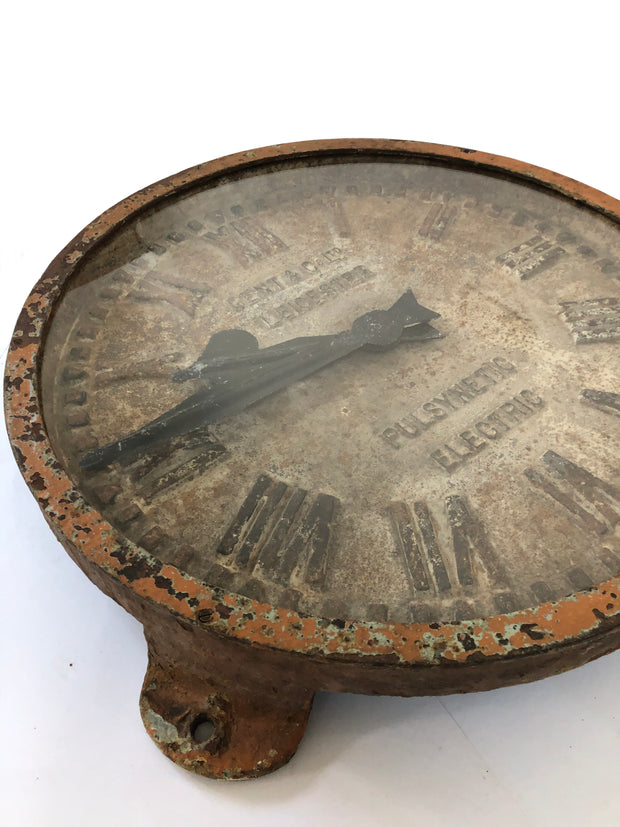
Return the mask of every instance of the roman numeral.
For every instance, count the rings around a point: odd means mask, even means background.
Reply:
[[[350,238],[352,233],[349,221],[342,201],[333,198],[329,198],[328,203],[330,210],[328,217],[328,221],[336,237],[341,238]]]
[[[524,280],[530,278],[551,266],[562,256],[566,254],[566,250],[554,242],[546,239],[542,235],[537,235],[496,257],[496,262],[514,271]]]
[[[397,544],[405,563],[405,567],[414,591],[427,591],[431,589],[431,580],[428,570],[428,564],[415,534],[413,517],[409,508],[404,502],[392,502],[388,508]]]
[[[287,586],[302,582],[317,590],[323,589],[326,581],[331,528],[338,501],[334,496],[320,493],[310,502],[306,491],[289,486],[267,474],[260,474],[223,537],[217,549],[218,562],[259,578]]]
[[[195,314],[196,310],[203,298],[204,292],[188,286],[170,283],[162,279],[149,278],[141,282],[137,288],[130,291],[127,295],[128,300],[147,303],[166,303],[182,312],[192,319]]]
[[[585,344],[609,341],[616,341],[620,339],[620,302],[619,298],[598,298],[579,301],[573,301],[561,302],[562,314],[577,344]]]
[[[475,575],[474,571],[476,558],[486,571],[491,582],[499,586],[505,585],[507,581],[507,575],[499,558],[487,536],[483,523],[470,512],[464,499],[456,494],[445,499],[449,523],[451,528],[454,554],[459,582],[464,586],[473,585],[475,581]]]
[[[462,587],[475,587],[481,568],[496,589],[494,597],[497,608],[503,612],[512,610],[516,606],[509,590],[509,581],[503,565],[487,535],[483,523],[473,514],[464,497],[453,495],[445,499],[445,519],[451,535],[451,546],[441,549],[434,519],[426,503],[420,501],[413,504],[413,511],[403,502],[393,502],[387,507],[397,545],[405,564],[413,596],[417,597],[419,593],[440,594],[452,591],[454,586],[450,579],[445,560],[451,561],[454,565],[458,585]],[[466,617],[468,610],[467,606],[461,606],[460,613]],[[418,620],[417,604],[411,606],[413,614]]]
[[[597,477],[585,469],[566,459],[553,451],[547,451],[542,458],[545,467],[543,471],[528,467],[524,473],[533,485],[551,497],[579,521],[583,527],[600,536],[610,533],[620,521],[620,489],[613,485]]]
[[[146,502],[150,503],[159,494],[166,492],[173,487],[186,480],[191,480],[205,472],[205,470],[223,456],[226,450],[222,445],[216,442],[209,442],[202,449],[189,458],[171,466],[157,476],[138,492],[143,496]]]
[[[188,433],[174,437],[156,446],[149,452],[121,463],[126,467],[120,474],[112,468],[101,469],[88,484],[89,493],[100,503],[108,507],[112,522],[121,526],[137,544],[158,555],[165,554],[165,559],[183,567],[193,563],[198,554],[195,548],[186,544],[180,544],[167,534],[164,528],[153,522],[158,510],[144,510],[136,501],[128,501],[123,493],[122,479],[128,475],[135,486],[137,499],[148,505],[184,481],[192,479],[201,474],[226,454],[226,448],[211,437],[206,427],[198,427]]]
[[[431,207],[420,227],[419,232],[419,236],[423,238],[429,238],[436,241],[440,240],[446,231],[455,221],[457,214],[457,206],[443,203],[435,203]]]
[[[232,222],[231,226],[245,244],[253,245],[263,256],[268,257],[280,251],[287,249],[287,245],[278,237],[272,232],[253,219],[243,219],[243,220]]]
[[[440,593],[451,589],[450,582],[439,546],[434,524],[430,511],[425,502],[415,502],[413,508],[415,526],[418,532],[422,547],[425,551],[426,558],[433,574],[437,589]]]
[[[611,392],[607,392],[593,389],[583,389],[580,394],[582,401],[606,413],[620,415],[620,394]]]
[[[222,225],[214,232],[206,232],[199,237],[230,255],[235,263],[244,267],[249,266],[252,262],[272,255],[287,248],[286,244],[272,232],[253,219],[243,219],[227,225]]]
[[[147,503],[151,503],[157,496],[167,492],[183,481],[190,480],[202,474],[211,466],[223,458],[226,453],[226,448],[211,436],[207,427],[200,426],[185,434],[174,437],[156,446],[148,453],[130,461],[129,469],[132,479],[136,484],[138,496],[142,497]]]
[[[151,359],[136,361],[120,367],[112,368],[104,368],[97,371],[94,377],[94,386],[98,388],[105,387],[118,382],[133,381],[146,378],[160,378],[169,379],[180,363],[184,363],[186,356],[181,352],[174,352]]]

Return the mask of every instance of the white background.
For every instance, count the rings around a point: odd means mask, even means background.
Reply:
[[[198,162],[261,145],[327,137],[390,137],[454,144],[519,158],[563,173],[620,197],[618,150],[618,5],[610,2],[382,2],[156,2],[59,2],[13,3],[2,12],[2,49],[0,332],[3,353],[22,302],[52,257],[93,217],[134,190]],[[96,590],[72,564],[43,521],[16,468],[3,435],[0,447],[1,566],[0,669],[0,821],[8,825],[327,825],[620,825],[620,709],[620,653],[540,683],[477,695],[414,699],[319,695],[300,751],[289,765],[264,779],[234,784],[196,778],[167,761],[149,741],[138,715],[138,697],[147,655],[139,624]]]

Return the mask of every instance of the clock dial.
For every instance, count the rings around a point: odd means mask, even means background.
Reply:
[[[618,341],[620,337],[620,234],[617,224],[602,214],[508,174],[368,151],[353,158],[335,153],[261,164],[176,195],[132,217],[78,267],[49,326],[41,372],[45,422],[54,450],[81,491],[125,536],[199,581],[303,613],[342,619],[434,622],[488,616],[556,599],[620,573],[620,476],[618,472]],[[407,296],[426,312],[395,318],[397,302]]]

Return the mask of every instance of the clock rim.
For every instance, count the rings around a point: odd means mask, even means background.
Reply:
[[[506,177],[521,183],[549,190],[604,215],[620,224],[620,200],[558,173],[511,158],[458,147],[414,141],[371,139],[332,139],[283,144],[244,151],[199,164],[154,183],[125,198],[93,220],[55,257],[31,292],[22,309],[12,337],[5,369],[5,413],[10,443],[21,472],[58,540],[91,580],[136,616],[143,614],[126,592],[133,593],[140,604],[155,604],[204,629],[267,649],[347,661],[417,667],[481,663],[526,655],[553,654],[568,647],[574,654],[564,656],[553,671],[560,671],[604,652],[583,643],[603,638],[605,652],[620,647],[620,575],[567,597],[507,614],[449,623],[395,623],[310,617],[206,585],[127,540],[83,499],[56,459],[42,420],[39,373],[47,327],[57,302],[61,301],[64,287],[82,260],[120,227],[157,204],[218,178],[272,163],[320,156],[413,158]]]

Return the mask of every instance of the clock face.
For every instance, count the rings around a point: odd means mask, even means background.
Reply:
[[[342,619],[437,622],[488,616],[563,597],[620,573],[620,476],[617,463],[619,426],[620,230],[614,221],[567,198],[508,176],[403,157],[363,154],[354,159],[334,154],[271,163],[220,178],[138,213],[88,255],[72,278],[48,330],[41,372],[44,420],[55,452],[84,496],[122,535],[202,582],[302,613]]]

